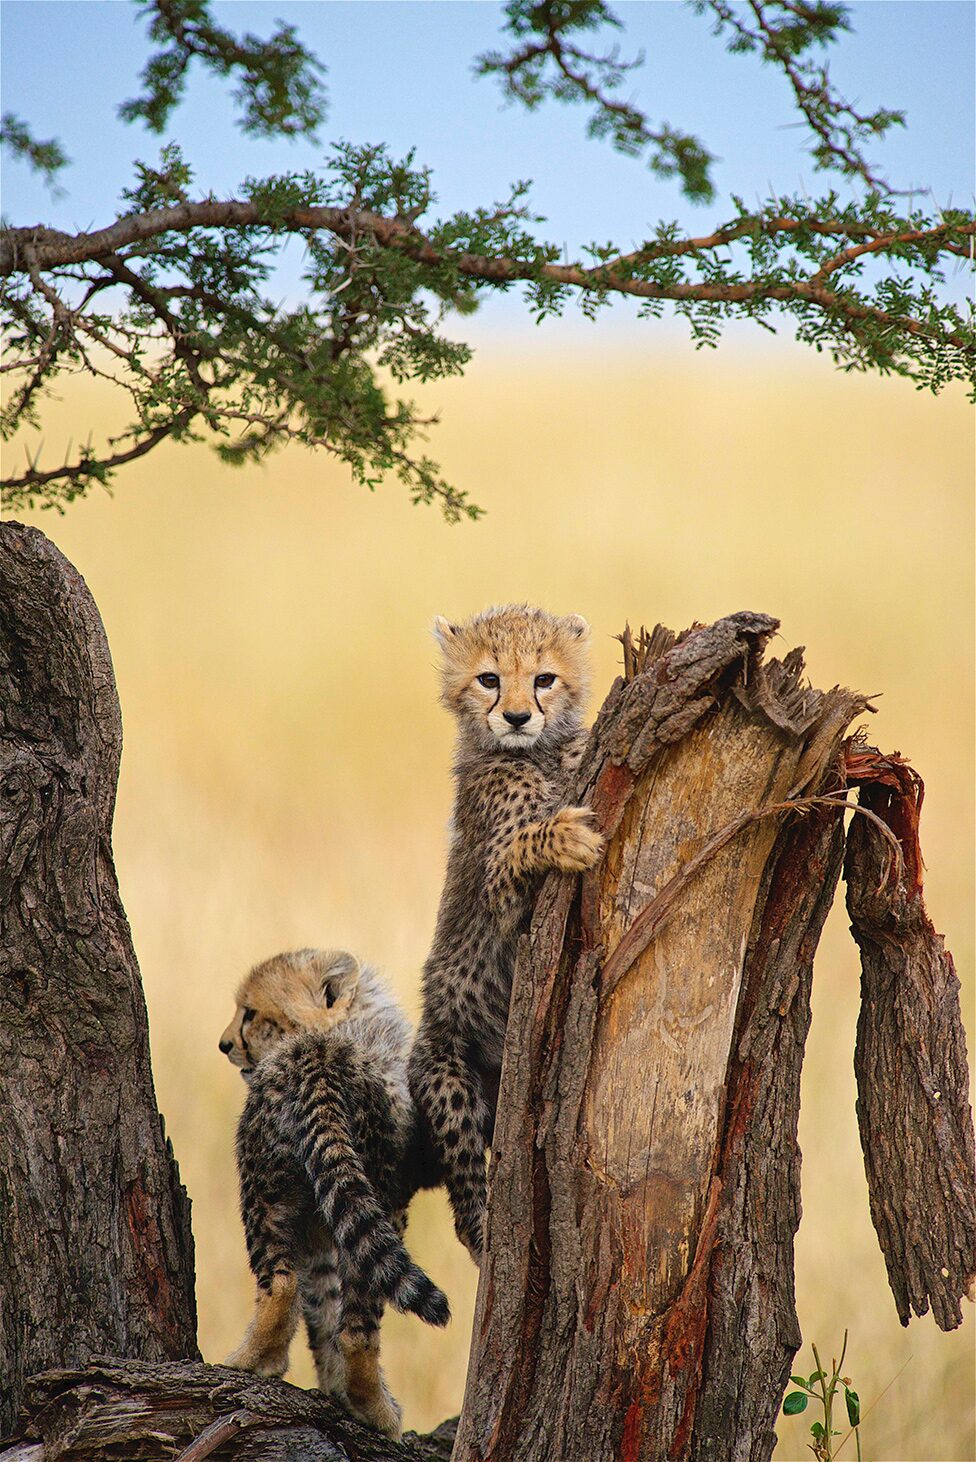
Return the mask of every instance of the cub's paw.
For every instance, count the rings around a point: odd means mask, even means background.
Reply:
[[[466,1225],[456,1224],[456,1233],[460,1241],[468,1251],[475,1265],[480,1268],[483,1254],[484,1242],[485,1214],[483,1210],[473,1225]]]
[[[400,1406],[390,1392],[380,1369],[376,1353],[369,1351],[346,1358],[348,1365],[345,1390],[337,1397],[357,1419],[394,1440],[399,1440],[402,1432],[402,1414]]]
[[[353,1402],[349,1401],[349,1409],[362,1421],[393,1440],[399,1440],[402,1432],[402,1415],[400,1406],[388,1391],[384,1382],[379,1390],[371,1397]]]
[[[263,1377],[281,1378],[286,1374],[289,1364],[289,1350],[287,1346],[262,1349],[254,1345],[253,1341],[246,1340],[222,1362],[225,1366],[249,1372]]]
[[[579,872],[593,867],[599,858],[604,846],[604,839],[594,826],[594,815],[591,809],[583,807],[571,807],[562,809],[551,817],[549,847],[553,866],[565,871]]]
[[[289,1366],[289,1349],[298,1323],[297,1277],[292,1271],[280,1271],[271,1275],[269,1287],[259,1287],[254,1315],[242,1342],[223,1364],[266,1377],[283,1377]]]

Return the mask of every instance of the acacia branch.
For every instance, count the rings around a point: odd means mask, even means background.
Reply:
[[[823,268],[805,279],[774,282],[759,280],[721,283],[712,281],[664,283],[633,277],[629,270],[637,263],[671,253],[704,253],[749,234],[755,224],[733,225],[703,239],[649,245],[596,266],[516,259],[440,248],[413,225],[369,211],[320,205],[294,208],[275,221],[276,228],[297,232],[324,230],[345,241],[360,241],[364,235],[383,248],[399,251],[419,263],[433,266],[448,263],[463,277],[498,284],[541,279],[577,290],[596,290],[652,300],[741,304],[759,300],[780,301],[800,300],[849,320],[852,325],[868,320],[909,334],[938,339],[976,355],[971,339],[956,333],[937,336],[921,321],[853,301],[823,285]],[[241,200],[201,200],[130,215],[99,231],[71,235],[44,228],[7,229],[0,241],[0,275],[9,276],[27,270],[29,260],[46,269],[95,260],[106,260],[119,250],[166,233],[184,233],[195,228],[268,228],[257,203]],[[954,244],[951,234],[972,238],[976,232],[976,224],[941,224],[926,230],[896,231],[871,240],[871,253],[922,242]],[[790,233],[807,226],[786,218],[764,221],[764,233]],[[836,231],[844,235],[852,226],[838,221]],[[832,226],[821,222],[815,232],[833,232]],[[833,269],[848,260],[839,255]]]
[[[531,36],[508,56],[496,51],[478,57],[477,75],[500,74],[506,94],[532,109],[547,95],[561,101],[589,103],[593,109],[588,129],[590,136],[611,138],[616,149],[632,157],[650,147],[650,167],[663,177],[680,176],[684,193],[696,202],[711,201],[715,191],[708,172],[714,159],[697,138],[665,124],[655,127],[635,104],[615,99],[612,94],[630,72],[644,63],[642,53],[630,61],[622,60],[616,47],[601,55],[579,47],[568,37],[603,26],[617,27],[621,24],[603,0],[578,0],[570,6],[559,0],[508,0],[506,29],[515,36]],[[545,75],[547,61],[551,61],[556,74],[552,80]]]
[[[294,27],[280,23],[272,37],[266,42],[248,33],[240,40],[213,21],[206,0],[137,0],[149,18],[149,38],[164,47],[150,58],[143,71],[144,95],[124,102],[118,112],[124,121],[142,120],[158,134],[182,96],[189,64],[195,57],[218,76],[240,76],[235,98],[243,107],[242,130],[263,136],[305,134],[313,137],[325,114],[325,93],[320,79],[326,68],[296,40]]]
[[[894,191],[864,158],[856,143],[863,134],[882,135],[892,124],[904,122],[901,113],[884,111],[863,115],[832,91],[826,66],[820,67],[797,61],[800,54],[812,44],[833,41],[835,30],[848,28],[842,14],[836,17],[817,17],[815,6],[791,4],[789,0],[778,0],[779,8],[793,18],[781,29],[769,18],[772,7],[767,0],[745,0],[754,20],[754,29],[744,22],[728,0],[697,0],[697,8],[711,10],[718,22],[718,29],[728,26],[745,49],[761,51],[763,59],[780,68],[791,86],[796,106],[818,140],[813,152],[820,167],[835,169],[850,177],[858,177],[878,194],[890,194]]]
[[[3,486],[12,494],[34,491],[53,481],[85,481],[94,476],[102,479],[117,468],[142,457],[169,437],[179,435],[200,411],[186,408],[164,424],[152,429],[129,450],[98,458],[96,464],[91,457],[84,456],[77,461],[44,471],[33,468],[18,478],[5,479]]]

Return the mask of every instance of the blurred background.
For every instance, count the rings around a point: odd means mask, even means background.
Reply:
[[[115,661],[126,734],[115,834],[117,869],[146,985],[158,1096],[194,1206],[201,1348],[217,1361],[240,1340],[252,1293],[237,1210],[232,1136],[244,1086],[217,1049],[237,980],[252,963],[289,946],[343,944],[384,967],[413,1016],[444,868],[452,726],[438,704],[432,620],[519,598],[586,615],[594,628],[594,712],[617,670],[623,622],[682,626],[748,607],[782,618],[775,654],[805,643],[811,681],[881,693],[870,739],[909,757],[928,784],[922,823],[929,911],[955,954],[973,1052],[972,416],[961,391],[932,399],[902,381],[842,375],[787,340],[736,328],[718,352],[693,353],[679,327],[636,323],[619,308],[590,328],[570,318],[535,332],[513,298],[501,298],[461,331],[479,350],[466,377],[416,394],[441,417],[430,451],[488,513],[480,523],[448,527],[391,484],[370,495],[329,459],[297,449],[234,473],[202,447],[163,448],[63,515],[31,515],[84,574],[103,614]],[[689,207],[637,165],[583,141],[581,116],[499,112],[497,97],[465,69],[493,41],[498,12],[488,5],[222,5],[222,23],[267,30],[280,13],[330,62],[335,135],[412,144],[435,169],[447,207],[489,202],[516,176],[539,177],[543,209],[570,238],[639,232],[648,218],[686,216]],[[805,1373],[850,1330],[847,1370],[862,1398],[865,1458],[923,1462],[976,1457],[973,1309],[959,1332],[943,1336],[928,1317],[900,1328],[869,1216],[854,1111],[853,1052],[859,968],[840,899],[818,955],[802,1107],[803,1219],[797,1241],[797,1290]],[[113,104],[133,92],[146,45],[122,5],[9,3],[3,7],[4,101],[79,159],[65,199],[52,201],[9,167],[3,182],[7,217],[83,228],[106,222],[133,155],[156,145],[111,123]],[[971,189],[971,6],[955,4],[857,5],[847,78],[873,104],[908,105],[910,129],[889,144],[906,182]],[[686,45],[693,19],[684,7],[626,5],[623,18],[653,41],[648,89],[726,158],[725,183],[765,193],[811,176],[785,99],[756,66]],[[451,1298],[455,1319],[446,1334],[393,1314],[384,1323],[384,1364],[409,1426],[427,1428],[459,1409],[476,1277],[454,1235],[443,1193],[415,1201],[408,1243]],[[222,123],[208,87],[191,88],[181,124],[198,152],[202,188],[276,165]],[[104,389],[79,378],[46,411],[46,453],[122,424]],[[808,1416],[782,1419],[777,1459],[806,1457]],[[61,38],[42,72],[29,61],[46,24]],[[69,85],[70,67],[90,47],[87,88]],[[312,1384],[310,1361],[296,1343],[292,1380]],[[297,149],[277,167],[307,165]]]

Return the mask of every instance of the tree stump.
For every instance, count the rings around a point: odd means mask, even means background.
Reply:
[[[0,525],[0,1110],[0,1387],[0,1435],[10,1429],[27,1376],[56,1364],[79,1364],[106,1352],[149,1360],[197,1356],[193,1253],[188,1201],[157,1109],[151,1073],[145,1000],[112,860],[111,835],[122,735],[112,664],[99,613],[81,577],[40,531],[7,521]]]
[[[635,645],[624,635],[626,677],[615,684],[594,728],[576,789],[593,806],[609,844],[602,864],[579,883],[556,874],[546,880],[517,962],[493,1150],[488,1244],[480,1282],[467,1387],[454,1462],[608,1462],[612,1459],[766,1459],[772,1455],[779,1404],[799,1340],[793,1292],[793,1240],[800,1212],[797,1122],[814,953],[842,866],[846,731],[868,702],[850,690],[817,691],[801,685],[802,653],[764,664],[763,651],[778,622],[745,612],[677,638],[660,628]],[[949,1287],[968,1284],[976,1265],[964,1191],[944,1219],[956,1246]],[[953,1108],[958,1113],[966,1050],[957,1037],[951,1052]],[[942,1019],[962,1033],[957,1000],[943,1003]],[[921,1124],[916,1137],[938,1162],[931,1128]],[[957,1165],[952,1177],[971,1197],[973,1182]]]

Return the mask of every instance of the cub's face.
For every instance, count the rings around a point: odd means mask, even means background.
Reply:
[[[558,617],[522,605],[488,611],[459,626],[439,618],[434,628],[443,652],[443,701],[458,717],[468,735],[482,748],[499,747],[514,753],[525,751],[545,737],[564,740],[580,726],[587,688],[587,658],[588,626],[580,616]]]
[[[220,1038],[219,1048],[238,1069],[248,1081],[258,1063],[288,1035],[304,1029],[327,1031],[347,1019],[358,987],[360,967],[354,956],[344,951],[305,950],[278,955],[253,969],[238,988],[234,1017]]]

